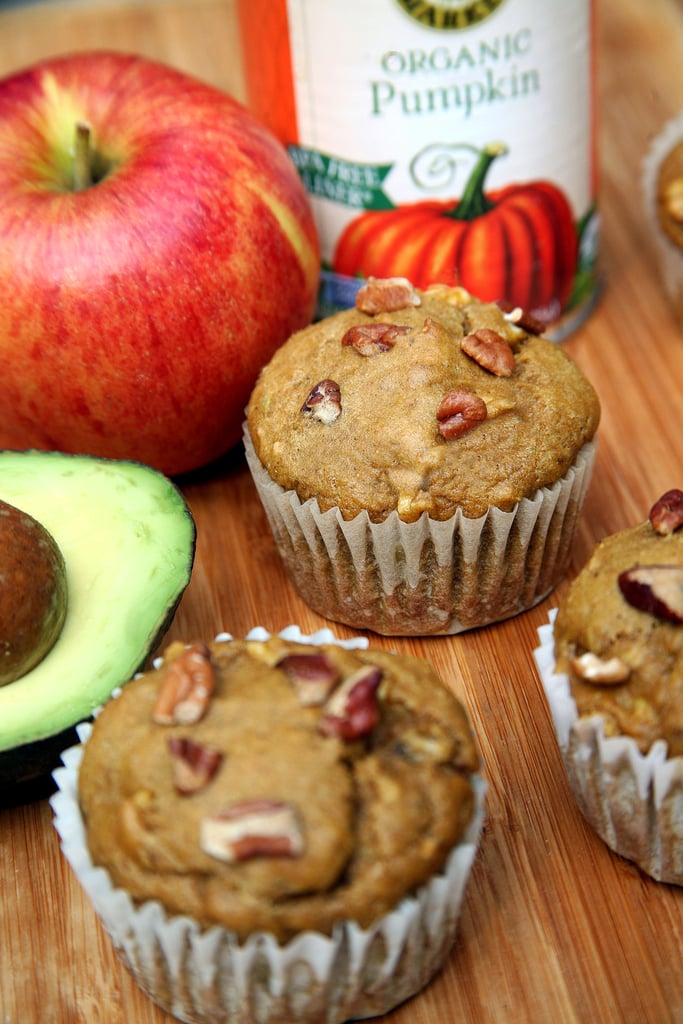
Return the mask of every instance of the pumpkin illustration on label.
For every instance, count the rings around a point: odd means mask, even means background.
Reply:
[[[359,278],[405,276],[421,289],[435,283],[461,286],[484,301],[499,301],[522,307],[547,326],[557,320],[564,311],[572,293],[578,262],[578,237],[572,209],[564,192],[554,183],[542,180],[510,184],[494,191],[485,191],[486,176],[493,161],[508,150],[501,144],[492,144],[477,152],[477,158],[461,197],[455,200],[422,200],[386,210],[366,210],[353,219],[339,236],[332,266],[338,274]]]

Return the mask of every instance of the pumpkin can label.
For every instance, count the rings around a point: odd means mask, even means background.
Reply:
[[[248,36],[259,28],[263,47],[264,19],[258,13],[259,0],[241,0],[248,101],[285,143],[310,196],[320,234],[322,263],[318,316],[352,305],[359,285],[368,277],[406,276],[420,288],[436,282],[462,286],[481,299],[521,306],[546,325],[548,336],[563,338],[590,309],[599,287],[599,226],[595,140],[592,0],[565,0],[560,6],[540,0],[353,0],[341,5],[311,0],[263,0],[278,28],[279,73],[270,96],[249,60]],[[250,4],[252,27],[244,18]]]

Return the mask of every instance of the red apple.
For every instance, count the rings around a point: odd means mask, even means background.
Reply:
[[[221,91],[166,66],[130,55],[94,51],[49,60],[0,80],[0,448],[40,448],[139,460],[172,475],[205,465],[239,441],[244,408],[258,371],[289,334],[312,320],[319,273],[318,241],[307,195],[283,147],[243,106]],[[79,122],[85,161],[74,159]]]

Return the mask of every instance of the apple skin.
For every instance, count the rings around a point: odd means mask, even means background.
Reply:
[[[239,442],[245,405],[259,371],[283,340],[312,319],[318,285],[319,245],[308,197],[284,148],[246,109],[229,95],[169,67],[134,55],[99,51],[72,54],[36,64],[0,81],[0,449],[37,448],[141,461],[173,476],[203,466]],[[108,174],[91,186],[74,192],[71,182],[76,121],[90,122],[96,159],[112,166]]]

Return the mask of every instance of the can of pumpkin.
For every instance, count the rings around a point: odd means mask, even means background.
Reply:
[[[286,144],[310,196],[320,235],[322,261],[318,316],[353,305],[358,287],[366,277],[406,276],[420,288],[435,282],[461,285],[479,298],[522,307],[545,325],[548,336],[561,339],[590,311],[599,288],[593,0],[409,0],[345,0],[344,4],[314,0],[238,0],[247,101],[254,112]]]

